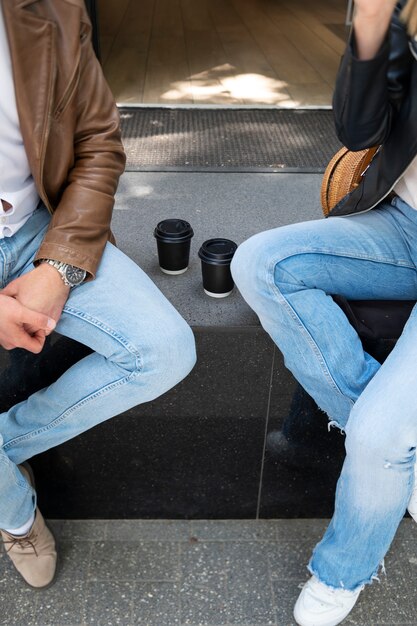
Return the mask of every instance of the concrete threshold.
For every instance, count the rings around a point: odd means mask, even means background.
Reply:
[[[327,525],[327,520],[281,520],[175,521],[129,520],[97,521],[58,521],[51,524],[59,542],[61,558],[60,569],[55,586],[44,592],[35,592],[24,586],[4,553],[0,554],[1,603],[1,624],[28,626],[93,626],[133,626],[137,624],[152,626],[270,626],[288,626],[293,624],[292,609],[302,584],[308,577],[306,566],[312,549]],[[387,575],[381,575],[380,580],[364,590],[359,601],[345,623],[351,626],[416,625],[415,607],[417,556],[415,523],[408,519],[403,521],[386,560]]]

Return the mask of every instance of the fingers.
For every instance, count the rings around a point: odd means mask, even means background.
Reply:
[[[36,354],[40,353],[44,346],[46,337],[42,330],[34,334],[30,334],[21,327],[16,327],[13,332],[13,335],[8,337],[10,339],[1,341],[2,347],[7,350],[12,350],[16,348],[21,348]]]
[[[32,335],[28,334],[23,328],[21,328],[16,338],[17,344],[15,347],[23,348],[35,354],[39,354],[42,350],[44,346],[45,342],[45,335],[41,331],[36,333]]]
[[[12,282],[6,285],[1,291],[2,295],[8,296],[11,297],[15,297],[17,292],[16,287],[15,289],[14,281],[12,281]]]
[[[22,348],[37,354],[42,350],[45,343],[45,337],[51,333],[55,328],[56,324],[55,320],[48,315],[31,310],[20,303],[14,298],[6,295],[3,291],[0,296],[1,301],[0,314],[0,345],[9,350],[16,348]]]
[[[22,325],[26,325],[34,329],[39,330],[45,331],[45,333],[49,334],[56,328],[56,324],[55,320],[44,314],[33,311],[27,308],[22,306],[21,309],[21,317],[20,321]]]
[[[17,346],[36,354],[40,353],[45,343],[46,336],[50,334],[56,327],[56,322],[51,318],[43,314],[31,310],[24,307],[22,307],[22,311],[21,326],[19,330],[19,345]]]

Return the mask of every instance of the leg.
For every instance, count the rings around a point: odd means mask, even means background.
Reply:
[[[371,581],[376,574],[406,510],[413,484],[413,472],[417,439],[417,407],[415,401],[415,391],[417,387],[417,374],[415,366],[417,355],[417,308],[415,307],[398,342],[379,371],[368,385],[353,408],[346,429],[346,458],[337,488],[335,513],[331,523],[322,540],[316,548],[310,563],[311,570],[321,581],[330,586],[353,590]]]
[[[2,438],[2,450],[0,460],[7,473],[7,479],[1,479],[0,526],[15,527],[24,522],[28,507],[33,508],[33,501],[29,501],[25,483],[15,472],[16,464],[73,437],[97,424],[138,404],[152,400],[171,388],[189,373],[195,362],[195,347],[191,329],[146,275],[128,257],[108,243],[96,279],[72,290],[56,331],[92,348],[95,352],[73,366],[51,386],[33,395],[0,416],[0,431]],[[22,486],[20,491],[16,487],[17,479]]]
[[[254,237],[239,250],[232,270],[244,296],[257,312],[263,325],[281,349],[288,365],[300,382],[326,411],[343,426],[347,423],[347,457],[338,486],[335,516],[323,540],[317,547],[310,563],[311,570],[323,584],[320,593],[313,584],[303,590],[295,609],[296,618],[299,624],[324,624],[333,611],[333,624],[339,623],[355,603],[362,585],[372,580],[403,516],[411,491],[417,434],[417,415],[412,398],[417,380],[415,374],[415,309],[394,351],[381,368],[364,352],[356,334],[328,294],[337,293],[352,299],[417,299],[416,263],[412,256],[417,230],[417,214],[396,200],[393,206],[386,205],[363,215],[324,222],[300,224]],[[338,592],[332,597],[331,588]]]
[[[232,263],[232,273],[242,295],[259,316],[261,323],[283,353],[286,365],[319,406],[338,424],[344,428],[354,403],[380,367],[379,363],[364,351],[358,336],[339,307],[328,294],[339,294],[351,299],[413,299],[417,297],[416,269],[404,236],[401,231],[403,216],[394,206],[386,205],[369,213],[345,218],[333,218],[288,226],[256,235],[240,246]]]

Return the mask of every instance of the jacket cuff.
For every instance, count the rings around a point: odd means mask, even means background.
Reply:
[[[73,265],[86,271],[87,273],[86,281],[90,280],[94,278],[97,270],[97,260],[79,251],[75,251],[66,247],[61,244],[48,242],[41,245],[34,259],[34,265],[37,266],[42,259],[52,259]]]

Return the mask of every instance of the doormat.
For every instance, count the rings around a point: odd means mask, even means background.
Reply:
[[[252,172],[301,172],[318,173],[323,172],[331,157],[341,146],[334,129],[333,114],[330,110],[236,109],[187,109],[139,108],[120,108],[122,136],[127,156],[127,171]]]

